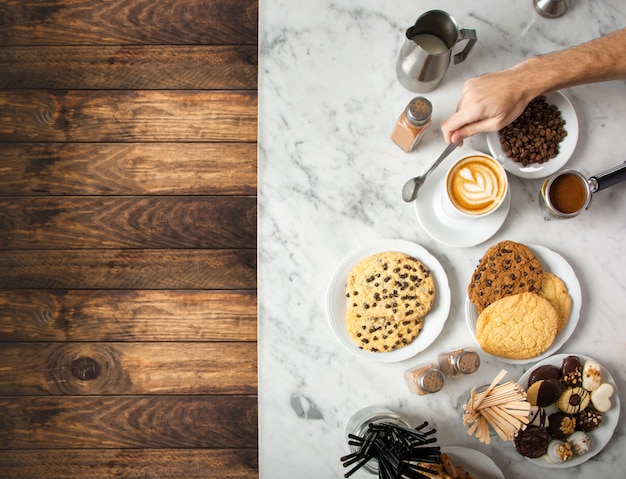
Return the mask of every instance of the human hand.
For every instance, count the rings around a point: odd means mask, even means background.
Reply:
[[[466,81],[455,113],[441,124],[442,129],[446,143],[454,142],[473,135],[477,133],[497,131],[515,120],[524,110],[526,106],[536,95],[531,91],[532,85],[532,80],[524,80],[523,75],[519,75],[516,68],[495,72],[472,78]]]

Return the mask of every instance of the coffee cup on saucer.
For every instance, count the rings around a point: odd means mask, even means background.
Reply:
[[[496,213],[505,202],[509,186],[506,172],[501,164],[491,156],[484,154],[470,154],[460,158],[449,167],[445,176],[442,197],[442,209],[445,214],[454,219],[473,220],[485,218]]]

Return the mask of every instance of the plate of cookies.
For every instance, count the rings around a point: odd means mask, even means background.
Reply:
[[[572,334],[579,320],[581,304],[581,288],[573,269],[563,257],[548,248],[537,245],[527,245],[509,240],[504,240],[488,248],[473,273],[469,284],[465,307],[467,325],[478,344],[484,352],[509,363],[520,364],[541,360],[556,353]]]
[[[596,360],[581,354],[558,354],[545,359],[527,371],[519,380],[519,384],[527,390],[527,397],[532,406],[528,425],[514,440],[517,452],[539,466],[550,468],[566,468],[579,465],[595,456],[604,448],[611,438],[619,419],[620,403],[615,382],[609,371]]]
[[[402,239],[385,239],[352,251],[340,263],[332,275],[326,294],[326,310],[331,331],[343,346],[358,357],[379,362],[394,362],[408,359],[427,348],[439,335],[449,314],[451,297],[447,276],[439,261],[420,245]]]

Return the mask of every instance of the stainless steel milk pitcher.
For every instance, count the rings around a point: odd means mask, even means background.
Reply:
[[[414,25],[407,29],[406,38],[399,53],[396,65],[396,71],[398,79],[403,86],[409,90],[418,93],[429,92],[436,88],[444,76],[452,58],[455,65],[464,61],[477,40],[475,29],[459,29],[455,20],[446,12],[438,10],[432,10],[421,15],[417,20]],[[462,51],[452,56],[452,51],[455,45],[462,40],[468,40]]]

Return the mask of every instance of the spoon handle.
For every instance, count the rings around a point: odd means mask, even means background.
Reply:
[[[430,174],[436,167],[438,167],[445,158],[460,144],[462,140],[460,140],[454,143],[449,143],[448,145],[437,159],[431,166],[422,176],[426,176]]]

